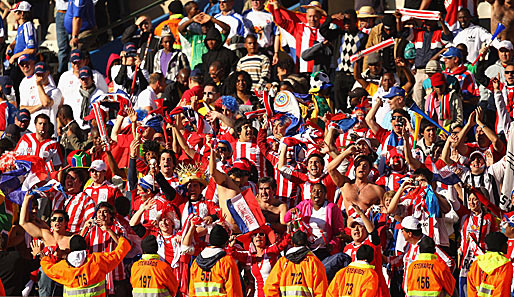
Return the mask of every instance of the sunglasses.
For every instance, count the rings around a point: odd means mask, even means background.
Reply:
[[[78,63],[82,60],[78,60],[76,61],[72,61],[71,64],[75,65],[80,64]]]
[[[19,64],[21,67],[28,67],[29,65],[29,63],[25,62],[23,62]]]
[[[52,217],[51,220],[51,222],[64,222],[64,217]]]
[[[218,147],[217,150],[221,152],[227,152],[228,151],[227,147]]]
[[[510,71],[505,71],[505,74],[514,74],[514,70]]]
[[[392,116],[392,120],[401,120],[404,118],[401,116]]]
[[[254,238],[256,236],[264,237],[266,234],[262,232],[258,232],[260,233],[255,233],[253,234]]]

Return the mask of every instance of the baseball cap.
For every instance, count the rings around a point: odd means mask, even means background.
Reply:
[[[85,57],[84,56],[81,50],[77,49],[75,49],[71,51],[70,56],[70,63],[71,61],[73,63],[81,60]]]
[[[370,149],[372,149],[372,146],[370,140],[366,138],[363,137],[358,139],[355,142],[356,144],[360,142],[363,142],[367,144]]]
[[[18,59],[18,64],[22,64],[20,63],[25,62],[32,60],[35,61],[35,57],[31,55],[27,54],[25,54],[21,55]]]
[[[13,83],[12,79],[8,76],[0,76],[0,85],[2,89],[2,92],[6,95],[10,95],[12,91]]]
[[[431,85],[434,87],[443,85],[446,83],[446,79],[444,75],[445,74],[439,73],[435,73],[430,77]]]
[[[11,10],[12,11],[23,11],[27,12],[31,10],[31,6],[28,2],[24,1],[20,1],[22,2],[18,2]]]
[[[16,118],[20,121],[24,121],[26,120],[30,121],[31,117],[30,112],[26,109],[20,109],[17,114]]]
[[[102,160],[94,160],[91,164],[89,171],[93,170],[98,171],[106,171],[107,168],[105,162]]]
[[[457,57],[461,59],[462,58],[462,54],[460,50],[458,48],[454,47],[449,47],[447,51],[444,53],[442,55],[443,58],[448,58]]]
[[[440,72],[442,72],[442,68],[439,62],[435,60],[430,60],[426,65],[425,69],[425,73],[430,74],[434,74]]]
[[[392,98],[398,96],[399,96],[405,97],[405,90],[400,87],[394,86],[392,86],[388,94],[384,95],[383,98]]]
[[[408,216],[404,218],[401,223],[396,226],[396,229],[400,230],[403,229],[415,230],[419,230],[421,229],[421,225],[418,219],[412,216]]]
[[[503,48],[505,48],[509,50],[514,50],[514,47],[511,41],[507,40],[504,40],[500,42],[498,48],[499,50]]]
[[[233,166],[232,168],[236,168],[241,170],[250,172],[251,170],[251,166],[250,161],[246,158],[241,158],[234,161]]]
[[[508,225],[512,226],[510,227],[514,227],[514,211],[510,211],[512,212],[509,212],[505,214],[504,215],[504,222],[508,223]]]
[[[473,160],[471,159],[476,155],[480,156],[481,157],[485,160],[486,160],[486,158],[484,154],[480,151],[476,150],[477,151],[472,152],[469,157],[469,160]]]
[[[37,74],[41,74],[45,73],[48,69],[45,63],[43,62],[38,62],[35,66],[35,68],[34,73]]]
[[[193,69],[190,73],[190,77],[202,77],[203,75],[201,70],[199,69]]]
[[[355,222],[356,223],[360,225],[364,226],[364,220],[363,222],[362,218],[358,217],[357,218],[353,218],[352,223],[351,221],[350,227],[354,226]]]
[[[364,88],[358,87],[349,92],[348,95],[351,98],[357,98],[368,97],[369,95],[369,94]]]
[[[123,49],[124,52],[130,56],[135,56],[133,55],[137,53],[137,49],[135,44],[131,42],[127,42],[129,43],[124,44]]]
[[[367,62],[369,66],[370,63],[371,64],[375,64],[380,62],[380,56],[377,52],[373,53],[369,55],[368,56]]]
[[[80,79],[90,77],[92,77],[92,72],[90,68],[91,67],[86,66],[79,68],[79,77]]]

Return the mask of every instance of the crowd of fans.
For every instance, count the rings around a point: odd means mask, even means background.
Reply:
[[[169,3],[169,19],[156,25],[144,14],[122,32],[123,51],[111,54],[105,68],[95,70],[88,52],[98,45],[94,0],[57,1],[58,71],[50,69],[39,51],[30,2],[21,1],[11,7],[18,29],[15,40],[6,46],[4,75],[0,77],[0,285],[0,293],[11,296],[307,296],[512,296],[514,245],[513,165],[514,47],[510,39],[500,39],[473,22],[477,12],[464,7],[455,13],[458,23],[450,29],[440,13],[423,16],[424,2],[411,11],[397,10],[392,14],[378,15],[370,5],[328,15],[321,2],[313,1],[296,13],[280,6],[278,0],[247,0],[241,13],[234,11],[235,0],[210,1],[204,8],[194,1]],[[395,44],[380,47],[391,38]],[[365,52],[378,44],[380,50]]]

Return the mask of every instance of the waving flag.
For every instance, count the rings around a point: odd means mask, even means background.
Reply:
[[[64,209],[64,204],[68,196],[67,195],[61,183],[54,179],[48,181],[44,186],[31,190],[29,193],[33,195],[37,198],[42,197],[49,199],[52,203],[52,211],[59,209]]]
[[[413,103],[410,108],[412,111],[426,119],[433,124],[442,131],[449,135],[450,135],[450,132],[449,132],[432,119],[424,112],[414,103]]]
[[[407,17],[419,19],[429,20],[433,20],[438,21],[439,19],[440,13],[439,11],[419,10],[401,8],[400,7],[399,11],[402,15]]]
[[[432,171],[434,175],[432,180],[440,182],[446,185],[455,185],[461,181],[459,177],[453,171],[451,167],[446,164],[440,159],[435,162],[434,163],[430,156],[428,156],[425,161],[425,166]]]
[[[285,116],[291,120],[290,125],[286,129],[285,136],[295,135],[298,131],[303,123],[303,120],[301,116],[301,111],[297,100],[295,96],[291,92],[287,91],[280,91],[275,97],[273,101],[273,114],[281,114]]]
[[[257,229],[265,224],[265,220],[264,216],[256,199],[251,189],[247,189],[239,195],[227,201],[227,205],[228,209],[237,225],[242,233],[247,233]]]
[[[358,121],[357,118],[346,114],[337,114],[335,115],[327,116],[330,122],[328,127],[330,128],[334,128],[344,133],[348,132]]]
[[[38,183],[48,178],[48,174],[45,168],[45,164],[43,160],[36,156],[17,156],[17,160],[15,161],[16,169],[0,174],[0,190],[5,194],[6,198],[14,203],[21,205],[23,201],[24,193],[20,198],[19,191],[25,191],[31,188]]]

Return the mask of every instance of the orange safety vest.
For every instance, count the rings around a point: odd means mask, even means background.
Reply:
[[[156,254],[143,254],[141,259],[133,264],[131,270],[131,284],[133,288],[133,297],[160,297],[175,296],[178,288],[178,282],[170,265],[160,260],[160,256]]]
[[[439,260],[438,259],[437,255],[428,253],[420,253],[415,260],[409,266],[407,277],[407,297],[421,297],[440,296],[443,289],[446,294],[443,296],[452,296],[456,282],[448,266]]]
[[[127,239],[120,237],[116,248],[113,252],[99,253],[93,253],[87,256],[85,263],[79,267],[72,267],[66,260],[62,260],[56,263],[48,256],[41,259],[41,266],[45,274],[52,279],[64,286],[63,296],[68,297],[101,297],[106,296],[105,282],[106,274],[115,269],[121,262],[125,256],[131,249],[130,243]]]
[[[191,297],[212,297],[217,296],[238,297],[243,296],[241,282],[237,265],[232,257],[226,254],[224,257],[217,261],[210,271],[205,271],[199,267],[196,260],[193,263],[190,270],[189,295]]]
[[[339,271],[335,276],[328,288],[327,297],[351,296],[352,297],[370,297],[378,295],[379,283],[379,278],[374,266],[362,261],[355,261]]]
[[[325,268],[319,259],[310,251],[301,262],[296,264],[284,257],[280,258],[271,271],[264,285],[264,292],[266,297],[293,296],[303,296],[310,297],[325,296],[328,287],[328,283]]]
[[[467,275],[467,289],[468,297],[499,297],[510,296],[511,292],[510,292],[513,276],[513,269],[512,262],[501,253],[495,252],[486,252],[486,254],[478,256],[476,260],[473,262]]]

